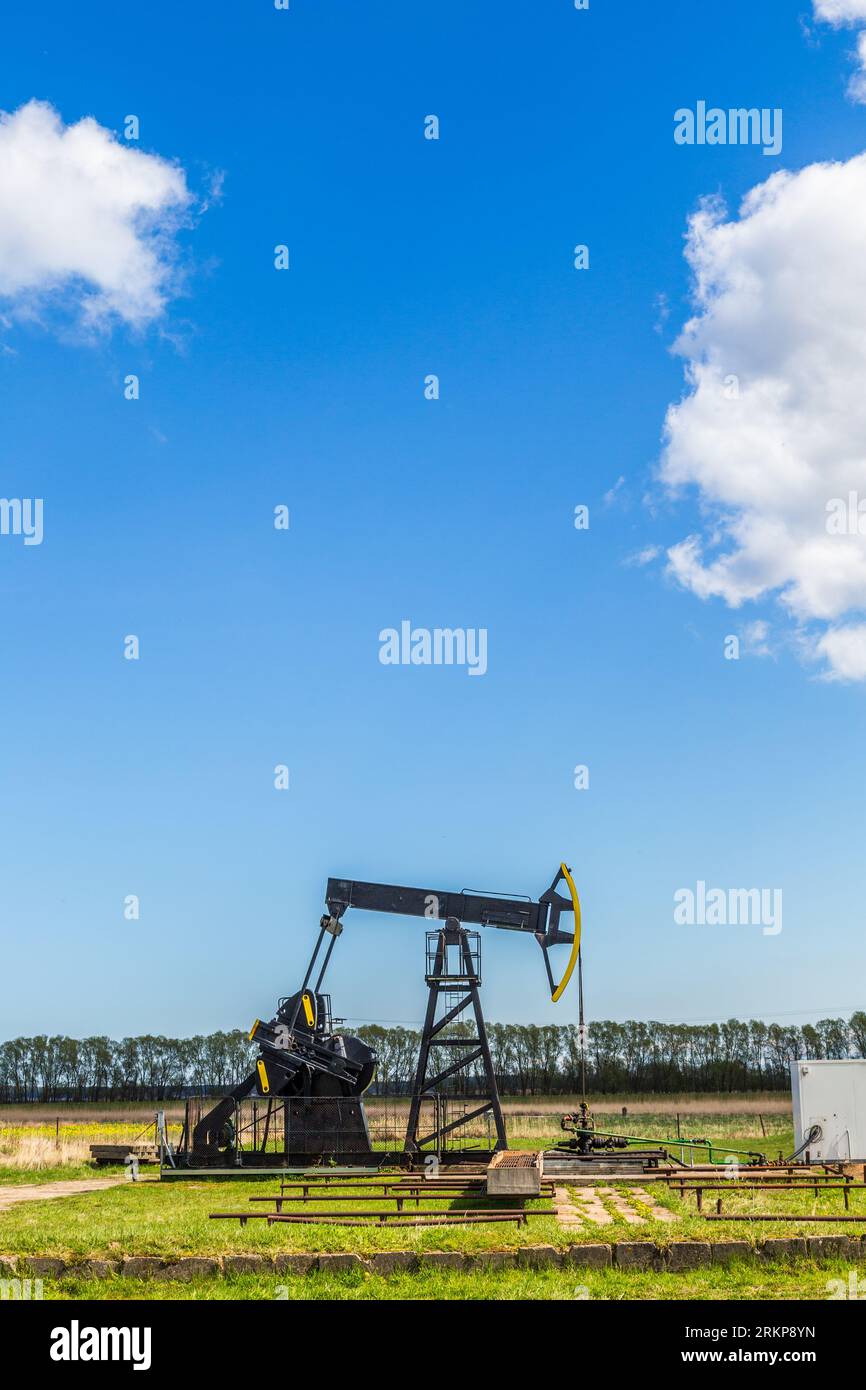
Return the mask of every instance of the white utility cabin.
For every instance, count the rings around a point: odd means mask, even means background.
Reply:
[[[807,1150],[811,1160],[866,1160],[866,1059],[842,1060],[800,1060],[791,1062],[792,1097],[795,1140],[795,1149],[799,1149],[815,1126],[820,1127],[821,1135],[808,1143]]]

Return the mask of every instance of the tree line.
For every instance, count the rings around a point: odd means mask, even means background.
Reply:
[[[816,1059],[866,1057],[866,1011],[857,1011],[847,1020],[835,1017],[800,1026],[752,1020],[705,1024],[595,1021],[587,1025],[583,1058],[588,1091],[597,1094],[698,1091],[719,1093],[788,1088],[790,1061],[805,1057]],[[181,1039],[149,1035],[113,1040],[105,1035],[80,1039],[43,1035],[0,1043],[0,1100],[7,1103],[78,1101],[161,1101],[193,1095],[222,1094],[252,1072],[258,1050],[241,1029]],[[581,1088],[581,1041],[577,1026],[487,1024],[496,1080],[502,1093],[529,1096],[573,1094]],[[369,1025],[355,1031],[379,1055],[377,1074],[371,1093],[398,1096],[410,1092],[421,1034],[410,1028]],[[450,1083],[450,1090],[472,1090],[474,1080],[471,1070]],[[475,1024],[454,1023],[450,1035],[471,1037]],[[452,1048],[449,1061],[461,1052]]]

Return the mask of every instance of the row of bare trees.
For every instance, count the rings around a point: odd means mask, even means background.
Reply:
[[[698,1025],[600,1021],[587,1025],[584,1057],[588,1090],[595,1094],[697,1091],[717,1093],[788,1088],[790,1060],[866,1057],[866,1011],[857,1011],[847,1020],[835,1017],[799,1027],[753,1020]],[[76,1040],[64,1036],[20,1038],[0,1044],[0,1099],[8,1103],[119,1100],[157,1101],[230,1089],[252,1071],[257,1050],[241,1030],[178,1039],[148,1035],[115,1041],[105,1036]],[[504,1094],[549,1095],[574,1093],[581,1085],[581,1047],[577,1026],[491,1024],[487,1028],[499,1088]],[[379,1060],[374,1090],[380,1094],[403,1095],[410,1089],[421,1035],[412,1028],[375,1026],[359,1028],[358,1034],[377,1052]],[[451,1035],[469,1037],[475,1025],[454,1024]]]

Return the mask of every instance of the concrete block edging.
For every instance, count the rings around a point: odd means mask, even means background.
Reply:
[[[526,1246],[515,1249],[470,1252],[382,1250],[363,1255],[353,1252],[327,1252],[260,1254],[247,1253],[167,1259],[157,1256],[130,1256],[69,1261],[55,1256],[26,1256],[0,1255],[0,1279],[22,1277],[102,1279],[116,1276],[186,1282],[196,1278],[247,1275],[272,1276],[355,1271],[384,1275],[438,1269],[477,1272],[484,1269],[610,1268],[676,1273],[729,1263],[736,1258],[770,1262],[799,1260],[866,1259],[866,1243],[856,1236],[767,1238],[755,1247],[742,1240],[717,1242],[675,1241],[660,1246],[648,1241],[573,1244],[561,1250],[549,1245]]]

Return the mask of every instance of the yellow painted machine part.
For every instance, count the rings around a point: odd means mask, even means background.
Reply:
[[[252,1027],[249,1032],[248,1037],[250,1041],[252,1041],[259,1026],[260,1020],[256,1019]]]
[[[310,995],[305,992],[302,996],[302,1003],[304,1010],[307,1025],[312,1028],[315,1023],[315,1016],[312,1001]]]
[[[581,909],[576,887],[570,872],[566,864],[562,862],[561,869],[569,889],[573,905],[574,927],[574,939],[570,956],[566,969],[558,985],[552,995],[552,1002],[558,1002],[568,984],[578,959],[580,949],[581,931]]]
[[[269,1082],[265,1066],[263,1061],[260,1058],[257,1062],[257,1068],[263,1093],[268,1094],[270,1089]]]

